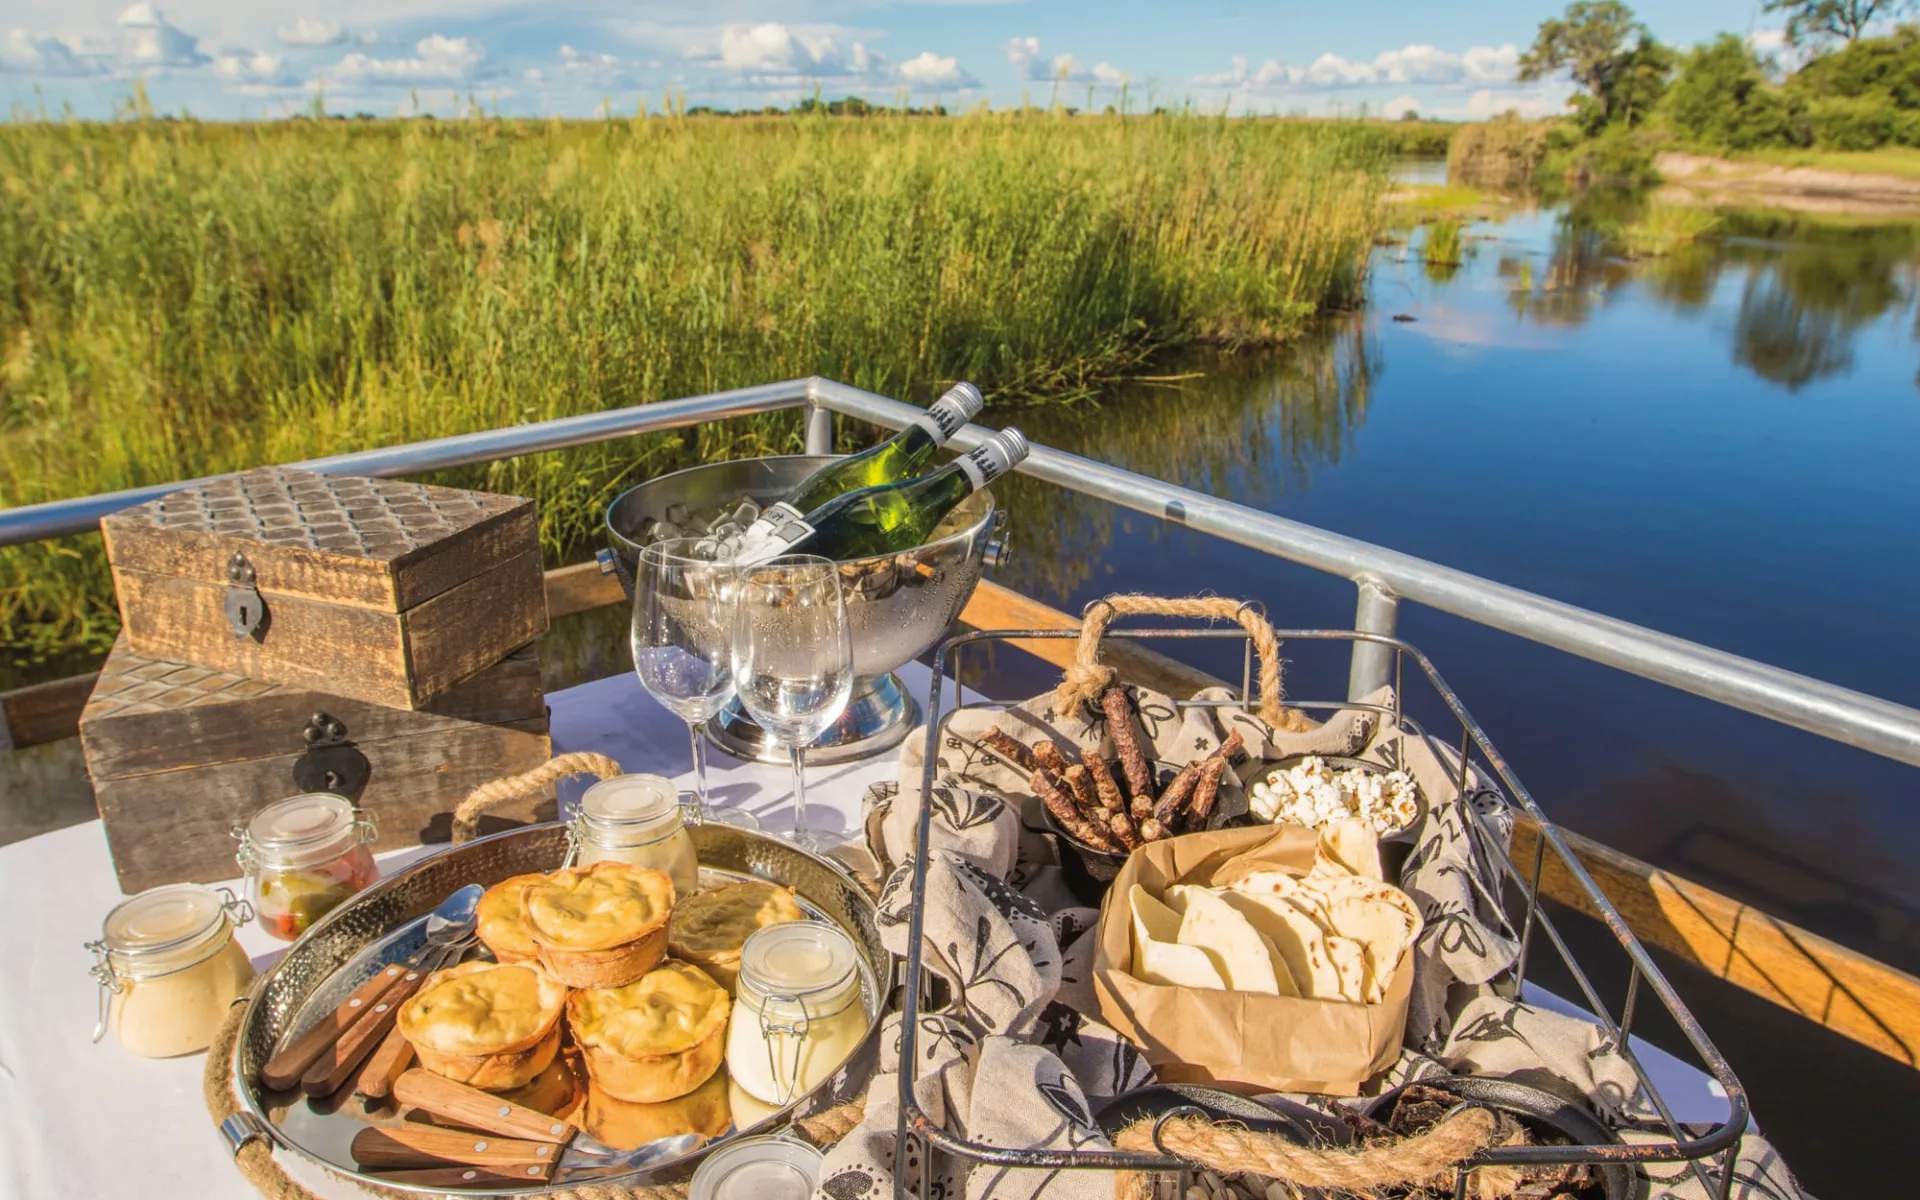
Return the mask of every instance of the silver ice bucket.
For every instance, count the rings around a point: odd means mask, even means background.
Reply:
[[[969,599],[986,566],[1002,557],[1004,515],[986,490],[975,493],[948,515],[930,542],[904,553],[844,561],[840,566],[853,637],[855,677],[852,695],[843,717],[807,751],[808,762],[829,763],[861,758],[891,749],[905,737],[917,719],[917,709],[893,671],[930,650],[945,635]],[[720,508],[747,496],[763,506],[777,501],[832,457],[803,455],[757,458],[702,465],[652,479],[623,493],[610,505],[605,519],[610,548],[602,564],[619,576],[630,600],[641,529],[677,504],[695,512]],[[739,758],[783,763],[787,753],[771,743],[735,700],[705,727],[713,743]]]

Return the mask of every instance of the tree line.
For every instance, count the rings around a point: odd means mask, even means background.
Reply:
[[[1917,0],[1769,0],[1764,10],[1784,19],[1784,46],[1779,54],[1764,54],[1749,40],[1730,33],[1684,52],[1660,43],[1621,0],[1576,0],[1561,17],[1542,22],[1532,47],[1520,60],[1519,80],[1530,81],[1566,73],[1580,89],[1570,102],[1573,126],[1583,140],[1614,143],[1622,153],[1636,131],[1667,135],[1690,144],[1727,150],[1803,147],[1855,151],[1890,145],[1920,146],[1920,26],[1897,23],[1913,14]]]

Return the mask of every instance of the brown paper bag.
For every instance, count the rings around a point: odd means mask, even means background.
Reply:
[[[1404,954],[1381,1003],[1373,1004],[1149,984],[1131,975],[1132,938],[1127,896],[1136,883],[1157,897],[1177,883],[1220,886],[1258,870],[1278,870],[1304,876],[1314,864],[1316,833],[1301,826],[1283,825],[1209,831],[1146,844],[1129,857],[1103,901],[1093,978],[1103,1019],[1138,1046],[1162,1083],[1197,1083],[1253,1094],[1278,1091],[1353,1096],[1362,1082],[1391,1065],[1400,1054],[1413,976],[1413,953]]]

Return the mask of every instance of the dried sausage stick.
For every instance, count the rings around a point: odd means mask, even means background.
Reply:
[[[1040,767],[1032,749],[996,726],[979,737],[978,744],[1025,771],[1032,772]]]
[[[1152,794],[1153,779],[1147,756],[1141,747],[1133,725],[1133,707],[1123,687],[1117,684],[1108,687],[1102,696],[1102,706],[1107,718],[1108,732],[1115,745],[1125,778],[1134,798]]]

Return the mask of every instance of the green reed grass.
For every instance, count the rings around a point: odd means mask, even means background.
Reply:
[[[1357,304],[1391,148],[1366,128],[1178,117],[1094,119],[981,113],[954,119],[642,119],[599,122],[291,122],[247,126],[153,120],[0,127],[0,503],[18,505],[814,374],[920,400],[957,377],[980,381],[996,402],[1077,396],[1166,346],[1203,339],[1241,345],[1287,339],[1317,312]],[[443,478],[537,497],[550,558],[579,553],[612,494],[646,475],[684,462],[794,447],[797,425],[790,416],[519,459]],[[97,536],[0,551],[0,605],[15,663],[78,650],[98,654],[118,628]]]

